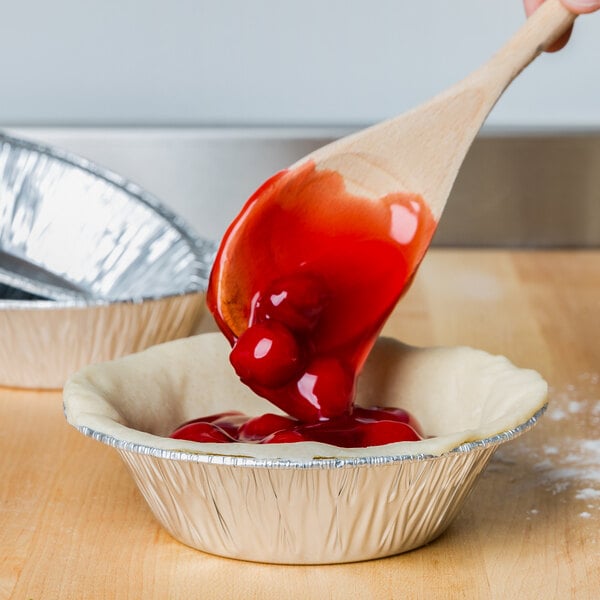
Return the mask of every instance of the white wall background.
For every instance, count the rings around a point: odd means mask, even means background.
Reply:
[[[105,0],[99,3],[88,0],[4,0],[0,7],[0,125],[360,125],[396,114],[424,100],[464,76],[490,56],[524,19],[521,0],[299,0]],[[570,46],[560,54],[542,57],[518,80],[495,109],[488,123],[503,127],[600,127],[600,14],[580,18]]]

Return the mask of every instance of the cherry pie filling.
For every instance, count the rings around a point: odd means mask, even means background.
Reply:
[[[232,411],[195,419],[179,427],[170,437],[205,442],[285,443],[303,441],[316,441],[343,447],[362,447],[422,439],[423,435],[415,419],[402,409],[390,407],[360,407],[354,403],[356,382],[365,361],[386,320],[409,285],[437,225],[425,202],[417,194],[395,193],[375,201],[348,193],[338,172],[316,169],[310,161],[291,171],[283,171],[269,180],[252,196],[225,235],[212,270],[206,301],[218,324],[232,346],[230,361],[242,382],[287,414],[265,414],[254,418]]]

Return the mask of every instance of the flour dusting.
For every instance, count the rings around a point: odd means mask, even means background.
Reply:
[[[570,401],[568,404],[568,410],[570,414],[576,414],[580,412],[584,404],[580,401]]]
[[[575,383],[568,384],[559,389],[549,388],[549,408],[545,416],[550,422],[548,428],[551,433],[547,443],[538,448],[533,448],[525,443],[517,443],[500,448],[492,462],[492,469],[505,472],[524,460],[532,462],[532,477],[514,484],[526,487],[534,486],[554,496],[561,496],[561,502],[572,503],[579,517],[586,519],[600,519],[600,373],[581,373]],[[560,423],[569,420],[569,437],[565,437]],[[529,509],[526,519],[538,514],[538,509]]]
[[[590,500],[594,499],[596,500],[600,500],[600,490],[595,489],[591,488],[585,488],[578,491],[576,495],[576,499],[586,500]]]
[[[548,411],[548,418],[549,418],[554,421],[559,421],[563,420],[567,417],[567,413],[563,410],[560,408],[553,408]]]

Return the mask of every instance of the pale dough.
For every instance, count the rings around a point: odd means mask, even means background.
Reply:
[[[166,343],[127,357],[87,367],[71,377],[64,389],[65,414],[71,425],[112,437],[116,441],[135,444],[168,451],[177,450],[189,453],[302,460],[317,457],[347,457],[421,455],[440,455],[468,441],[484,439],[512,429],[528,421],[546,402],[547,384],[536,371],[517,368],[505,358],[467,347],[413,348],[389,338],[381,338],[371,353],[359,381],[357,401],[360,405],[401,406],[416,416],[429,438],[418,442],[405,442],[368,448],[348,449],[312,442],[271,445],[245,444],[203,444],[171,439],[165,436],[186,420],[230,410],[238,410],[250,415],[280,411],[240,383],[228,361],[229,345],[221,333],[211,333]]]

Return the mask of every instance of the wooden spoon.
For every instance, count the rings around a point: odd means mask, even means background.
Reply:
[[[306,167],[338,177],[350,197],[362,198],[382,206],[390,194],[416,194],[429,207],[432,221],[428,236],[409,264],[407,277],[411,277],[426,250],[435,227],[442,213],[452,186],[469,147],[490,110],[504,90],[523,68],[570,27],[576,17],[557,0],[547,0],[526,22],[516,34],[489,62],[462,81],[426,103],[402,115],[351,135],[319,149],[300,160],[286,172],[285,190],[303,186],[302,177],[306,176]],[[240,233],[249,222],[262,220],[264,203],[252,201],[273,186],[271,179],[251,198],[225,235],[212,272],[207,300],[223,331],[232,341],[247,328],[249,307],[254,293],[248,266],[260,262],[259,251],[267,247],[266,239],[276,228],[268,224],[255,243]],[[276,197],[269,200],[285,207],[284,212],[290,212],[292,202],[298,212],[317,220],[321,218],[319,200],[296,194],[289,197]],[[278,251],[272,243],[265,252],[271,252],[257,272],[272,271],[269,257]],[[354,217],[360,224],[362,215]],[[285,237],[279,242],[286,245]]]

